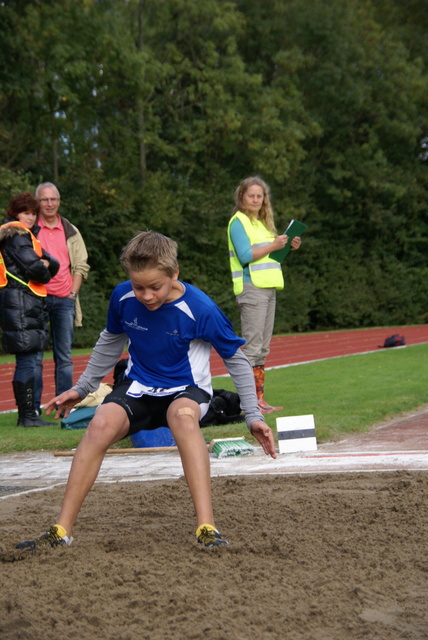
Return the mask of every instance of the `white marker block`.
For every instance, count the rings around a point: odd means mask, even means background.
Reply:
[[[314,416],[310,414],[308,415],[281,417],[276,419],[277,430],[278,436],[279,452],[284,453],[317,450],[317,446],[315,429]]]

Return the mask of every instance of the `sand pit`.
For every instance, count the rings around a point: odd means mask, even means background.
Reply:
[[[193,510],[184,480],[173,481],[96,484],[84,504],[74,532],[75,541],[70,548],[44,551],[19,562],[12,548],[21,538],[44,532],[55,519],[62,496],[62,487],[1,500],[1,585],[0,640],[223,640],[422,640],[428,638],[428,599],[427,520],[428,478],[426,472],[401,472],[219,478],[212,479],[217,525],[231,545],[219,551],[206,551],[195,543]]]

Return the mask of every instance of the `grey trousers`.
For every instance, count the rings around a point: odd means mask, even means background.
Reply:
[[[276,289],[272,288],[264,289],[257,287],[250,282],[244,282],[244,291],[236,297],[240,313],[241,327],[241,333],[246,342],[242,349],[249,359],[252,366],[257,366],[264,365],[268,354],[274,325],[276,302]]]

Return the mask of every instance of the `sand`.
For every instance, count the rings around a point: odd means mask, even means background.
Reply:
[[[1,591],[0,640],[114,640],[359,640],[420,640],[428,638],[428,597],[427,522],[428,477],[425,472],[398,472],[213,478],[213,491],[218,527],[231,544],[219,550],[205,550],[195,542],[193,512],[185,480],[104,484],[97,483],[86,499],[75,528],[72,547],[47,549],[34,556],[13,551],[17,540],[43,533],[55,519],[62,496],[62,487],[1,500],[0,549]]]

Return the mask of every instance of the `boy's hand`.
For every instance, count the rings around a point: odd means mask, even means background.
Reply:
[[[255,421],[251,423],[251,433],[258,441],[262,447],[265,454],[269,455],[273,458],[277,458],[275,451],[275,445],[273,433],[269,426],[263,421]]]
[[[59,419],[59,417],[67,417],[74,405],[80,402],[81,398],[76,390],[71,389],[55,397],[46,403],[44,407],[46,414],[49,415],[54,410],[56,410],[55,419]]]

